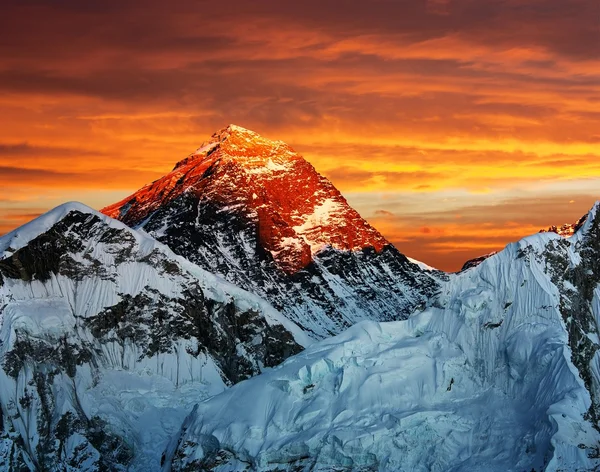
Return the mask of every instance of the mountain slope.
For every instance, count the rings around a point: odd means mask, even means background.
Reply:
[[[102,212],[135,228],[142,228],[177,253],[206,269],[215,272],[235,284],[264,297],[289,318],[317,337],[327,337],[363,319],[391,320],[404,318],[436,290],[441,273],[423,270],[400,253],[358,214],[328,180],[318,174],[312,166],[283,142],[268,140],[251,131],[231,125],[217,133],[192,155],[177,164],[172,172]]]
[[[595,470],[600,466],[600,360],[599,349],[600,295],[600,203],[596,205],[578,232],[568,240],[552,233],[537,234],[510,245],[472,269],[449,278],[428,308],[405,321],[388,323],[362,322],[336,337],[315,344],[277,368],[238,385],[197,406],[167,449],[165,470],[257,470],[261,471],[324,470],[456,471]],[[246,408],[248,398],[253,398],[252,408]]]
[[[312,342],[300,329],[261,299],[223,281],[178,256],[157,241],[78,203],[65,204],[0,239],[0,470],[158,470],[161,444],[165,445],[169,435],[197,401],[275,365]]]

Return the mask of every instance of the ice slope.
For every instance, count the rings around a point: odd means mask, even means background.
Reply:
[[[442,292],[421,311],[405,321],[385,323],[363,322],[335,337],[317,343],[270,371],[242,383],[200,404],[188,418],[167,449],[164,470],[230,470],[289,471],[313,470],[410,471],[554,471],[597,470],[600,464],[597,404],[600,366],[598,351],[598,318],[600,310],[600,217],[597,203],[584,226],[569,241],[553,233],[537,234],[515,243],[470,270],[452,277],[442,285]]]
[[[0,239],[0,470],[159,470],[162,450],[197,400],[218,393],[229,385],[277,364],[311,342],[310,338],[266,302],[193,265],[147,235],[77,203],[68,202]]]

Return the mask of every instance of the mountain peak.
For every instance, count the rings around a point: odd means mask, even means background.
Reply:
[[[268,139],[253,131],[236,125],[232,124],[216,132],[195,151],[184,159],[176,164],[175,169],[192,164],[198,165],[203,162],[217,150],[221,151],[218,155],[219,159],[233,160],[248,169],[254,169],[273,170],[277,167],[299,157],[294,150],[283,141]]]
[[[0,238],[0,259],[7,256],[26,245],[33,239],[45,232],[72,212],[77,212],[88,215],[97,216],[107,221],[106,216],[79,202],[72,201],[64,203],[54,208],[10,232]],[[109,223],[119,228],[127,227],[119,221],[113,221]]]
[[[217,205],[221,211],[234,212],[255,225],[258,231],[261,250],[269,251],[282,270],[292,274],[311,263],[314,254],[327,247],[345,251],[355,251],[370,247],[378,251],[389,243],[351,208],[338,190],[309,163],[284,142],[267,139],[256,133],[236,125],[230,125],[215,133],[198,149],[176,165],[172,172],[145,187],[126,199],[101,211],[130,225],[139,225],[155,211],[183,195],[193,195],[201,201]]]
[[[223,144],[228,142],[234,142],[236,145],[245,144],[250,147],[257,145],[261,145],[275,147],[285,144],[281,141],[277,141],[268,139],[256,132],[246,128],[233,124],[229,124],[229,125],[214,133],[209,140],[202,145],[201,148],[209,144]]]
[[[243,128],[231,124],[211,136],[202,146],[177,165],[173,171],[121,201],[101,211],[135,228],[140,228],[184,257],[207,270],[268,300],[287,317],[318,338],[336,334],[346,327],[365,319],[389,320],[405,318],[439,286],[438,273],[426,271],[413,264],[353,209],[329,180],[319,174],[311,164],[284,142],[271,140]]]
[[[222,129],[219,133],[225,132],[231,134],[235,134],[242,135],[250,137],[258,137],[263,138],[259,134],[254,131],[240,126],[235,124],[229,124],[228,126]]]
[[[253,131],[249,129],[240,126],[232,123],[230,123],[225,129],[230,131],[231,132],[237,132],[247,134],[258,134]]]

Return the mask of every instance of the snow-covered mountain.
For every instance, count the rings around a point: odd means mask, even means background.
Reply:
[[[141,228],[185,258],[268,300],[287,317],[315,336],[321,338],[334,334],[361,320],[395,320],[405,318],[436,291],[441,273],[424,269],[411,262],[353,210],[336,188],[290,147],[281,141],[272,141],[241,127],[231,125],[215,134],[195,152],[177,164],[172,172],[102,212],[135,228]]]
[[[233,286],[176,255],[161,243],[81,204],[71,203],[59,207],[0,239],[0,470],[73,471],[129,470],[148,471],[159,470],[161,451],[195,402],[275,365],[312,342],[304,332],[260,298]]]
[[[359,323],[340,335],[314,344],[270,371],[235,386],[220,395],[199,404],[186,419],[165,453],[165,470],[257,471],[342,470],[373,471],[587,471],[600,469],[600,338],[600,204],[596,204],[579,230],[568,240],[554,233],[540,233],[514,243],[469,270],[450,277],[422,311],[404,321],[381,323],[372,321]]]

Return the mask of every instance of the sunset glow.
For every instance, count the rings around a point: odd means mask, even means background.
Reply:
[[[214,132],[232,122],[287,143],[330,179],[362,216],[407,255],[444,270],[458,270],[466,259],[490,252],[549,225],[577,221],[600,196],[600,3],[587,0],[510,0],[348,1],[328,0],[296,2],[268,1],[193,2],[123,1],[5,1],[0,26],[0,235],[66,200],[77,200],[99,209],[114,202],[167,173]]]

